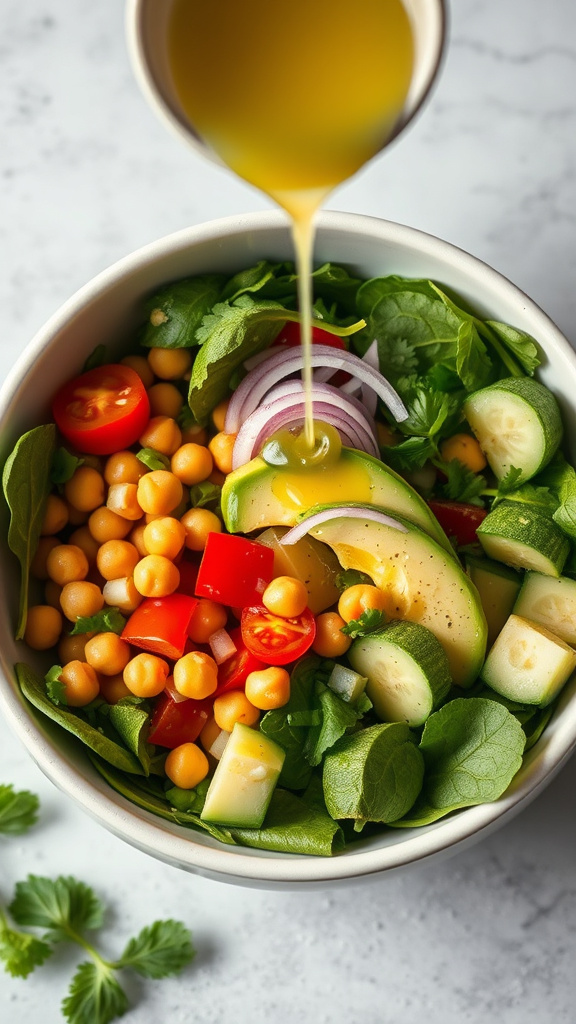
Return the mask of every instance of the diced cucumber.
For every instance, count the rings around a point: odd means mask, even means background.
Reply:
[[[494,508],[477,529],[477,537],[488,557],[517,568],[531,569],[550,576],[559,576],[570,549],[569,540],[560,528],[545,512],[524,503],[505,500]]]
[[[535,572],[528,572],[526,576],[514,607],[514,612],[543,626],[570,645],[576,645],[576,581],[566,577],[555,578]]]
[[[576,652],[563,641],[545,628],[518,615],[512,613],[491,649],[481,672],[481,677],[486,684],[504,697],[517,702],[545,707],[553,700],[576,667]]]
[[[327,681],[327,685],[344,700],[348,702],[352,702],[357,700],[365,690],[367,682],[367,678],[347,666],[336,663]]]
[[[355,669],[368,677],[366,691],[379,718],[386,722],[405,722],[411,726],[420,726],[446,696],[451,685],[448,659],[440,642],[429,629],[419,623],[393,621],[382,630],[357,639],[348,652],[348,658]]]
[[[547,464],[557,449],[562,436],[562,426],[559,408],[555,397],[545,386],[529,377],[504,379],[469,396],[463,406],[464,414],[479,442],[493,471],[499,480],[504,478],[512,467],[522,471],[517,484],[528,480]]]
[[[201,816],[203,820],[227,825],[259,829],[263,821],[284,761],[285,753],[276,743],[259,731],[237,722],[227,741],[210,784]]]
[[[466,569],[472,581],[478,590],[488,625],[488,638],[487,647],[491,647],[513,609],[516,600],[522,583],[522,578],[518,571],[495,561],[467,556],[466,561]]]

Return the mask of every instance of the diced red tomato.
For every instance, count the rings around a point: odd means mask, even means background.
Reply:
[[[458,546],[464,546],[477,542],[476,531],[488,513],[482,507],[448,500],[432,499],[428,501],[428,505],[447,535],[455,538]]]
[[[122,633],[122,639],[137,647],[171,659],[178,659],[182,656],[187,639],[188,626],[194,610],[198,603],[197,599],[185,594],[175,593],[161,598],[145,598],[129,618]]]
[[[262,605],[243,608],[241,626],[242,637],[248,650],[258,658],[270,665],[284,665],[295,660],[306,652],[313,643],[316,632],[316,624],[314,616],[308,608],[299,617],[285,618],[273,614]]]
[[[273,577],[274,554],[271,548],[259,543],[234,535],[210,532],[199,569],[195,592],[197,597],[205,597],[231,607],[242,607],[259,603],[264,590]]]
[[[243,640],[241,626],[230,629],[230,636],[237,649],[236,653],[220,665],[218,671],[218,685],[214,697],[230,690],[243,688],[247,677],[252,671],[258,671],[267,667],[266,663],[260,660],[248,650]]]
[[[191,699],[187,699],[179,701],[174,700],[170,693],[165,691],[158,698],[152,716],[148,742],[172,749],[186,742],[195,742],[212,712],[213,697],[203,701]]]
[[[150,414],[149,399],[142,380],[132,368],[121,364],[109,364],[89,371],[70,381],[59,390],[53,401],[53,416],[63,437],[81,452],[104,455],[129,447],[139,438],[148,422]]]

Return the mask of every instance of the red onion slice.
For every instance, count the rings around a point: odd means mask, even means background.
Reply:
[[[234,393],[228,407],[224,430],[228,433],[237,433],[241,424],[260,404],[270,389],[282,379],[302,369],[303,355],[300,350],[289,349],[285,351],[273,352],[265,361],[247,374]],[[345,370],[364,384],[372,388],[388,408],[398,422],[407,418],[408,413],[400,397],[387,380],[377,371],[350,352],[336,350],[328,346],[315,344],[311,356],[312,367],[326,366],[336,370],[341,369]]]
[[[365,519],[380,523],[407,534],[408,528],[397,520],[375,508],[352,506],[331,506],[309,516],[301,521],[287,532],[279,541],[280,544],[289,546],[295,544],[312,529],[330,520],[337,518],[350,518]]]
[[[210,646],[214,660],[219,665],[231,657],[237,652],[237,648],[229,633],[223,628],[217,630],[209,637],[208,642]]]

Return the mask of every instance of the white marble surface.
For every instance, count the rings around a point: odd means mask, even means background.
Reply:
[[[534,804],[495,835],[467,852],[362,886],[314,893],[252,891],[199,879],[157,863],[104,832],[46,781],[5,725],[0,722],[0,780],[31,788],[42,796],[42,821],[27,837],[0,840],[0,898],[7,899],[16,881],[27,873],[73,873],[93,884],[111,908],[101,942],[110,953],[119,952],[128,936],[157,917],[177,916],[192,928],[198,953],[195,965],[178,980],[127,983],[134,1004],[125,1021],[261,1024],[292,1019],[324,1024],[485,1024],[558,1024],[575,1020],[576,826],[574,810],[575,764],[572,760]],[[153,119],[134,85],[124,45],[122,4],[118,1],[3,0],[0,10],[1,125],[0,300],[0,375],[4,375],[35,330],[77,287],[113,261],[150,240],[191,223],[268,206],[266,199],[190,152]],[[451,43],[441,81],[422,117],[399,143],[331,198],[330,207],[393,218],[435,233],[485,259],[534,297],[574,341],[576,337],[576,8],[571,0],[456,0],[452,10]],[[60,1002],[77,959],[65,948],[25,983],[0,974],[0,1020],[6,1024],[57,1024]]]

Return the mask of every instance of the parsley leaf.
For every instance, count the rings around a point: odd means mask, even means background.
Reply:
[[[486,488],[486,479],[481,475],[474,472],[457,459],[453,459],[449,462],[434,459],[434,465],[448,478],[441,488],[443,496],[450,500],[471,503],[475,502]]]
[[[65,684],[61,681],[61,677],[63,669],[61,665],[52,665],[45,677],[46,692],[51,702],[57,705],[62,705],[67,706],[67,697]]]
[[[377,609],[366,609],[358,619],[350,620],[345,626],[341,627],[341,632],[353,639],[365,636],[371,633],[382,629],[386,621],[385,613]]]
[[[0,908],[0,959],[3,963],[6,970],[11,976],[25,978],[38,966],[45,962],[52,952],[51,946],[46,942],[37,938],[33,935],[18,931],[10,927],[4,914]]]
[[[101,964],[96,962],[83,962],[78,968],[72,980],[68,994],[62,1002],[62,1013],[69,1024],[108,1024],[115,1018],[124,1014],[129,1008],[129,1003],[125,993],[110,969],[103,969]]]
[[[219,515],[221,511],[221,499],[222,487],[216,484],[206,480],[194,485],[190,489],[190,501],[193,508],[207,508]]]
[[[385,446],[381,449],[384,462],[399,472],[406,472],[423,467],[427,460],[437,454],[437,448],[434,442],[428,437],[408,437],[397,445]]]
[[[145,977],[159,979],[179,972],[194,958],[195,951],[192,945],[189,932],[182,923],[174,920],[160,920],[145,928],[134,938],[130,940],[116,966],[124,968],[129,967]]]
[[[87,632],[113,632],[119,634],[122,632],[126,623],[126,618],[122,615],[117,607],[110,606],[105,608],[93,616],[85,617],[79,617],[76,621],[70,635],[83,634]]]
[[[37,796],[28,791],[15,791],[12,785],[0,785],[0,833],[15,835],[23,834],[36,822],[39,805],[39,801]]]

